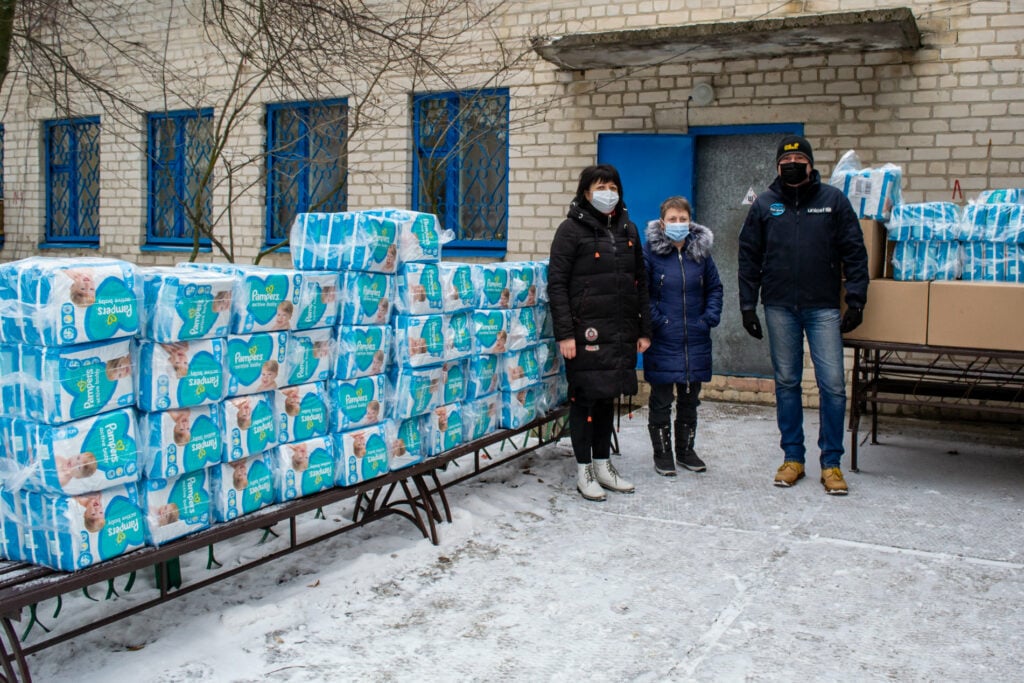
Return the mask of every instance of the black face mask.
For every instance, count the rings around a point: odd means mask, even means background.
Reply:
[[[784,183],[788,185],[798,185],[807,179],[807,165],[803,162],[793,162],[780,164],[780,176]]]

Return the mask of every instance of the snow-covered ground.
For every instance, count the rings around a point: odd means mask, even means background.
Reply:
[[[862,445],[859,473],[848,473],[849,497],[827,497],[817,480],[817,464],[794,489],[777,489],[770,480],[781,459],[773,409],[707,402],[702,407],[697,447],[710,471],[664,479],[653,472],[644,410],[622,420],[620,472],[637,483],[636,495],[612,495],[603,503],[584,502],[575,492],[573,462],[567,440],[449,489],[454,522],[440,526],[441,544],[434,547],[406,521],[394,516],[268,564],[30,657],[35,681],[113,682],[118,681],[875,681],[1019,681],[1024,664],[1024,436],[1021,427],[966,426],[881,418],[880,445]],[[228,563],[259,539],[249,538],[246,546],[218,547],[218,559]],[[808,444],[816,441],[816,415],[808,413]],[[184,572],[204,572],[198,557]],[[65,611],[81,605],[66,599]]]

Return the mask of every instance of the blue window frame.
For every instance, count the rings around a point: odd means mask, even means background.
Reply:
[[[100,119],[96,117],[46,121],[44,125],[46,200],[45,241],[51,244],[64,243],[98,245],[100,235],[99,222],[100,168]]]
[[[295,215],[304,212],[338,212],[347,210],[347,134],[348,112],[347,100],[342,98],[322,101],[267,105],[267,190],[266,241],[269,246],[287,239]]]
[[[508,235],[509,95],[506,89],[486,90],[415,95],[413,99],[414,175],[412,204],[415,210],[437,214],[445,228],[455,232],[455,240],[445,247],[468,253],[505,253]]]
[[[158,246],[192,246],[195,225],[207,228],[211,225],[212,205],[212,176],[210,164],[214,141],[213,109],[205,109],[150,114],[148,118],[148,169],[147,244]],[[200,244],[209,246],[209,238],[200,237]]]

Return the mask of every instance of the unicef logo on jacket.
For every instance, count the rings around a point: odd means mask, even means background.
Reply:
[[[776,202],[770,205],[769,210],[773,216],[779,216],[783,214],[785,210],[784,204]]]

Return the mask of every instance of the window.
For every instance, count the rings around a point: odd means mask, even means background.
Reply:
[[[270,105],[267,112],[268,145],[266,242],[271,245],[279,243],[288,237],[295,214],[306,212],[339,212],[347,209],[347,100],[340,99],[320,102]]]
[[[414,170],[413,209],[436,214],[445,228],[454,231],[456,239],[446,247],[476,251],[505,249],[508,225],[508,152],[509,98],[507,89],[486,91],[417,95],[413,99]]]
[[[148,150],[149,156],[147,244],[161,246],[191,246],[195,227],[209,228],[212,214],[212,171],[210,164],[213,145],[213,113],[211,109],[150,114],[148,124]],[[209,238],[200,238],[200,244],[209,245]]]
[[[46,163],[46,208],[45,239],[47,243],[99,244],[99,211],[100,165],[99,140],[100,126],[99,117],[46,121],[44,134]]]

